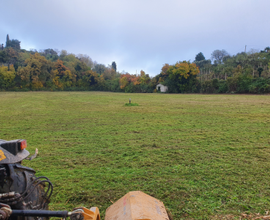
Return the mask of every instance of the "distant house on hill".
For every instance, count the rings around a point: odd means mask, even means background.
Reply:
[[[159,84],[156,86],[156,90],[160,92],[166,92],[168,89],[168,87],[161,84]]]

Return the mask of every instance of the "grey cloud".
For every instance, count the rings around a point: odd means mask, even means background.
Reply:
[[[181,60],[189,60],[193,61],[197,53],[203,52],[206,58],[210,58],[212,52],[216,49],[225,49],[232,55],[244,50],[245,44],[249,48],[262,49],[269,45],[269,15],[268,11],[270,4],[269,0],[260,0],[256,1],[248,0],[208,0],[204,1],[198,0],[185,1],[181,0],[154,1],[150,0],[101,0],[97,1],[83,0],[59,0],[55,1],[49,0],[41,0],[37,1],[31,0],[11,0],[2,2],[1,7],[6,9],[0,14],[0,37],[3,44],[7,33],[11,38],[20,39],[22,47],[34,47],[38,49],[53,48],[64,49],[71,53],[80,53],[87,54],[94,60],[107,65],[116,60],[119,71],[124,70],[131,73],[136,73],[142,69],[153,76],[159,73],[164,62],[172,64]]]

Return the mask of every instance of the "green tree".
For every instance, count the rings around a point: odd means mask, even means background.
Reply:
[[[24,67],[19,67],[17,73],[17,74],[21,79],[24,82],[23,85],[30,88],[31,89],[39,89],[43,87],[46,82],[50,79],[51,69],[52,71],[52,65],[50,61],[46,60],[46,58],[42,56],[38,53],[33,54],[35,55],[30,55],[30,58],[29,58],[25,60],[26,66]]]
[[[83,81],[86,82],[87,87],[88,86],[92,86],[98,84],[99,80],[98,74],[95,72],[91,70],[87,70],[89,71],[86,71],[83,77]]]
[[[13,65],[17,62],[19,54],[18,55],[18,51],[13,49],[12,47],[7,47],[9,48],[5,48],[6,56],[6,62],[8,65],[9,67],[12,64]]]
[[[6,40],[6,48],[11,47],[17,50],[18,50],[22,49],[20,48],[20,44],[21,42],[19,40],[15,39],[10,40],[9,35],[7,35]]]
[[[5,50],[1,50],[3,51],[0,51],[0,63],[6,63],[7,59],[7,54]]]
[[[202,52],[201,52],[197,54],[195,58],[195,61],[198,62],[206,59],[205,58],[205,57]]]
[[[257,69],[258,72],[260,78],[263,71],[263,69],[264,68],[260,67]]]
[[[7,66],[0,66],[0,88],[2,89],[6,89],[11,88],[14,84],[14,79],[16,74],[13,65],[10,65],[9,71]]]
[[[117,67],[115,61],[113,61],[112,64],[112,70],[113,68],[116,73]]]
[[[49,48],[47,49],[46,49],[39,53],[42,55],[45,57],[47,58],[45,59],[52,61],[57,61],[55,60],[59,59],[58,54],[55,50]]]
[[[197,67],[195,63],[192,63],[185,61],[181,62],[178,62],[174,65],[170,66],[170,67],[167,72],[169,76],[165,82],[167,82],[167,84],[169,91],[176,92],[174,91],[181,92],[193,92],[197,90],[196,85],[196,77],[199,72],[199,68]]]
[[[106,68],[106,66],[102,64],[96,64],[93,70],[94,71],[99,74],[101,74],[105,72]]]
[[[20,44],[21,42],[20,41],[16,39],[12,39],[9,44],[10,46],[11,47],[17,50],[20,50],[21,49]]]
[[[201,69],[202,68],[206,65],[209,64],[211,64],[211,60],[206,60],[205,57],[201,51],[200,53],[199,53],[196,55],[194,63]]]
[[[6,42],[6,48],[10,46],[10,42],[9,35],[7,33]]]

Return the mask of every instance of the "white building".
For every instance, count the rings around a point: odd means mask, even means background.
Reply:
[[[162,92],[166,92],[168,89],[168,87],[161,84],[159,84],[156,86],[156,90]]]

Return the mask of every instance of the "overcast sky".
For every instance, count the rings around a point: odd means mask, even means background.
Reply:
[[[0,27],[0,43],[5,43],[7,34],[13,39],[21,40],[21,48],[38,50],[50,48],[60,50],[65,49],[68,53],[89,55],[93,60],[106,65],[116,62],[118,71],[122,72],[123,70],[132,74],[143,70],[152,76],[159,74],[164,63],[174,64],[178,61],[188,60],[193,61],[197,53],[202,52],[208,60],[215,49],[224,49],[231,55],[244,51],[247,44],[247,51],[254,49],[261,50],[270,45],[270,0],[163,0],[28,0],[1,0]]]

